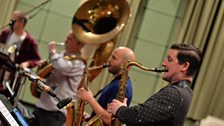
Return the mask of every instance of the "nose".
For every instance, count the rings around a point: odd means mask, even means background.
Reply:
[[[165,58],[162,62],[162,66],[165,66],[166,64],[166,60]]]
[[[107,61],[108,63],[111,62],[111,56],[110,56]]]

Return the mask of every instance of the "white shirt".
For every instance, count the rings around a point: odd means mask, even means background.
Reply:
[[[77,88],[82,78],[84,72],[85,64],[83,61],[77,59],[75,60],[65,60],[64,57],[64,52],[63,52],[60,54],[56,53],[51,55],[52,63],[54,70],[53,70],[51,75],[47,78],[47,84],[53,88],[56,87],[54,91],[55,91],[56,95],[61,99],[65,99],[66,98],[71,97],[74,99],[76,98],[77,90]],[[58,109],[56,105],[58,104],[58,100],[45,92],[42,92],[40,98],[39,102],[35,105],[38,107],[48,111],[60,111],[66,114],[66,110],[64,108],[62,109]]]

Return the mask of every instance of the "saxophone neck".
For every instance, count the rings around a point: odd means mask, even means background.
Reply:
[[[130,66],[135,66],[141,69],[146,71],[159,72],[168,72],[168,69],[164,67],[160,67],[150,68],[144,66],[140,63],[136,61],[127,61],[129,62],[125,63],[125,67],[126,69]]]

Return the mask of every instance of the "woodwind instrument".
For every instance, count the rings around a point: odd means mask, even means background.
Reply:
[[[134,61],[130,61],[126,63],[125,63],[123,67],[121,80],[120,82],[119,91],[116,99],[122,102],[124,101],[126,90],[126,85],[128,77],[128,70],[129,66],[135,66],[141,69],[146,71],[161,72],[165,72],[169,71],[165,68],[149,68],[145,67],[141,64],[138,62]],[[121,122],[116,118],[112,117],[111,124],[111,126],[121,126]]]
[[[81,87],[85,88],[85,90],[88,90],[89,78],[90,75],[89,72],[95,70],[108,67],[110,65],[106,64],[105,64],[98,66],[94,66],[86,69],[82,80],[78,88],[82,88]],[[75,126],[81,126],[81,125],[83,121],[83,115],[85,103],[85,101],[81,100],[79,101],[79,105],[77,109],[77,116],[75,120]]]

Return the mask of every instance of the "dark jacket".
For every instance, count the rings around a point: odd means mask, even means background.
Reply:
[[[15,59],[15,63],[19,64],[26,61],[29,61],[29,67],[31,68],[35,66],[36,66],[36,61],[40,60],[40,56],[38,48],[38,45],[36,41],[27,33],[26,37],[22,42],[20,46],[20,49],[18,51],[18,55],[16,55]],[[8,29],[6,29],[2,31],[0,35],[0,43],[1,43],[5,44],[8,38],[11,34],[10,30]]]
[[[157,93],[151,97],[142,104],[137,105],[132,107],[127,107],[123,106],[119,108],[116,114],[116,117],[122,122],[128,125],[129,126],[183,126],[185,118],[187,114],[192,98],[192,91],[190,87],[190,83],[187,81],[183,80],[169,85],[163,88]]]

